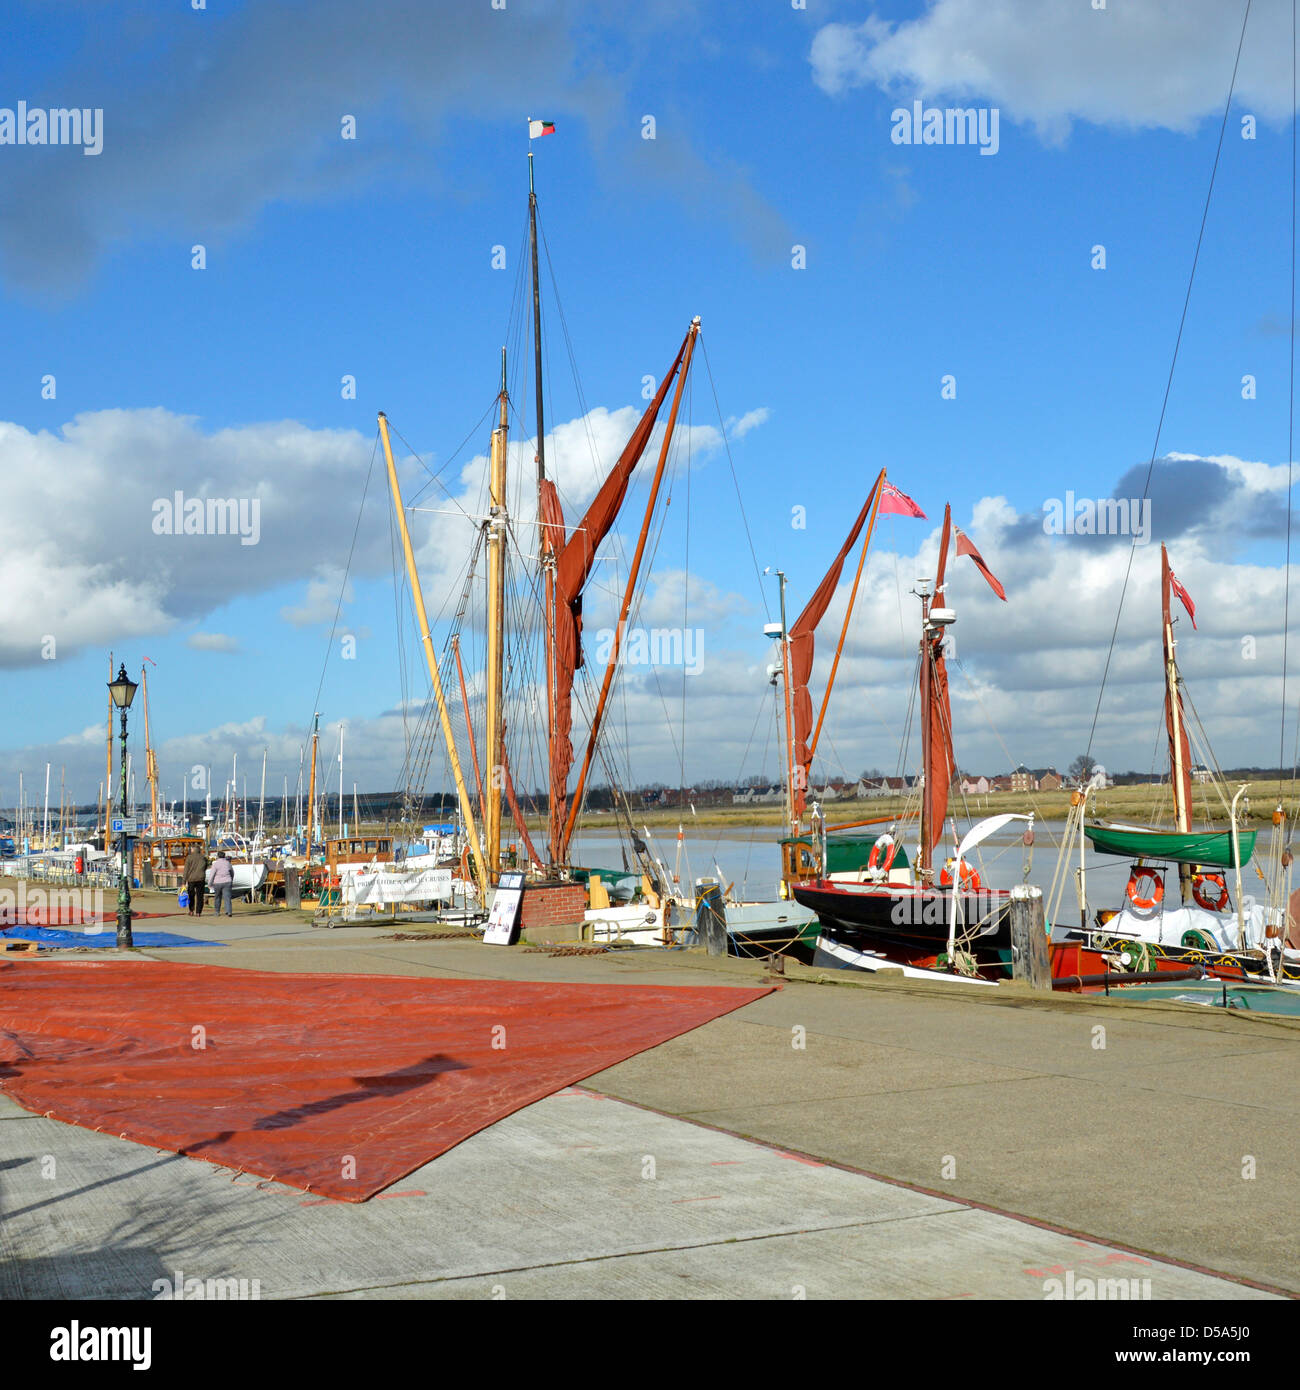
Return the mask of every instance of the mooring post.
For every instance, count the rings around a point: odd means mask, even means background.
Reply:
[[[1052,989],[1050,952],[1045,920],[1042,890],[1026,883],[1011,888],[1010,917],[1013,979],[1027,981],[1032,989],[1048,991]]]
[[[696,884],[696,929],[710,956],[724,956],[727,952],[727,937],[725,911],[719,881],[712,879],[697,879]]]
[[[284,869],[285,895],[285,904],[287,908],[298,910],[301,906],[301,887],[300,872],[297,867],[289,866]]]

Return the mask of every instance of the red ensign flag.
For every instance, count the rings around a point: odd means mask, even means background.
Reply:
[[[1196,629],[1195,608],[1190,596],[1184,587],[1180,584],[1171,570],[1170,575],[1170,587],[1180,600],[1187,612],[1194,629]]]
[[[926,519],[926,515],[915,502],[887,479],[883,484],[879,506],[879,511]]]

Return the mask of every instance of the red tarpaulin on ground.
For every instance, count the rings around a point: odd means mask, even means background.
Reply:
[[[616,1063],[760,998],[770,989],[533,983],[250,971],[166,962],[0,962],[0,1089],[32,1111],[344,1200],[363,1201],[499,1119]]]

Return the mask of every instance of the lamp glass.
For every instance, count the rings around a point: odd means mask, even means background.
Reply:
[[[109,691],[114,704],[118,708],[125,709],[130,707],[138,686],[126,674],[124,665],[121,665],[116,679],[109,683]]]

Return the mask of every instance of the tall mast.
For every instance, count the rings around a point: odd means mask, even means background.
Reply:
[[[796,813],[796,794],[794,780],[793,722],[790,679],[791,671],[786,605],[786,575],[778,569],[777,576],[779,581],[783,678],[782,683],[786,733],[786,765],[787,813],[790,834],[798,834],[799,819]]]
[[[408,572],[423,649],[433,689],[474,866],[475,875],[484,903],[490,885],[471,800],[465,783],[452,729],[438,665],[433,652],[432,641],[422,590],[411,544],[390,442],[387,418],[381,411],[378,418],[394,507]]]
[[[920,693],[923,748],[923,783],[920,807],[920,840],[917,869],[919,878],[923,880],[932,873],[930,842],[929,801],[932,783],[931,699],[931,652],[929,614],[930,598],[928,582],[922,581],[918,587],[922,613],[920,647]]]
[[[147,665],[151,663],[147,657],[142,664],[142,691],[144,718],[144,733],[146,756],[146,774],[150,795],[150,833],[157,833],[157,770],[156,757],[151,743],[149,725],[147,682]]]
[[[338,830],[339,838],[343,837],[344,832],[343,825],[343,817],[344,813],[343,798],[344,794],[343,767],[344,725],[340,723],[340,737],[338,758],[339,774]]]
[[[490,489],[487,549],[488,567],[487,621],[486,758],[488,776],[485,825],[487,866],[490,877],[495,878],[500,873],[501,805],[504,783],[504,728],[503,705],[504,639],[504,553],[507,522],[506,499],[506,472],[508,409],[506,381],[506,353],[503,347],[498,428],[493,431],[490,460]]]
[[[316,775],[318,731],[319,711],[314,716],[311,743],[311,755],[310,778],[307,807],[306,830],[306,859],[310,862],[312,850],[312,842],[314,823],[314,798]]]
[[[620,661],[622,640],[648,538],[652,518],[665,469],[685,384],[690,368],[694,347],[700,328],[700,318],[695,316],[688,331],[671,407],[637,545],[630,568],[614,637],[613,649],[608,662],[597,704],[591,723],[584,760],[570,805],[561,848],[565,858],[575,826],[599,734],[614,673]]]
[[[104,836],[104,848],[107,852],[109,839],[109,821],[111,813],[111,803],[113,743],[113,703],[111,692],[108,699],[106,763],[106,786],[109,792],[104,808],[103,832]],[[113,655],[110,650],[109,671],[109,679],[110,685],[114,677],[113,664]]]
[[[529,179],[529,214],[533,309],[534,364],[537,440],[536,460],[537,472],[539,520],[541,516],[541,491],[545,476],[545,439],[538,241],[537,232],[537,200],[535,191],[533,153],[530,147],[528,155]],[[552,746],[555,735],[555,540],[548,526],[539,526],[539,560],[542,571],[544,611],[543,621],[548,749]],[[555,790],[548,781],[548,804],[552,829],[556,831]]]
[[[544,417],[541,329],[538,247],[536,218],[537,202],[534,185],[533,154],[530,148],[528,156],[529,164],[529,214],[534,330],[534,363],[537,435],[536,465],[539,489],[545,478],[544,440],[545,434]]]
[[[259,799],[259,809],[257,831],[257,837],[260,843],[263,834],[265,793],[266,769],[268,749],[264,747],[264,754],[263,758]]]
[[[1190,749],[1183,715],[1171,614],[1171,575],[1166,548],[1162,544],[1162,630],[1166,692],[1167,727],[1169,738],[1170,762],[1176,829],[1183,834],[1192,830],[1191,804]]]

